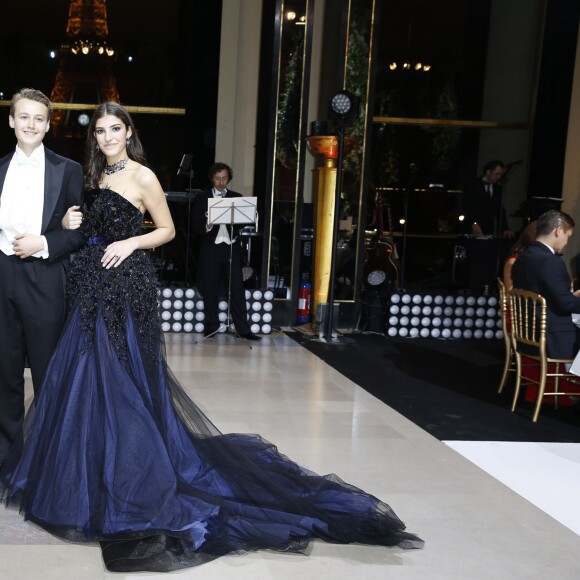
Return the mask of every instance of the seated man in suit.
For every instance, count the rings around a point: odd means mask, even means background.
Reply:
[[[571,281],[564,262],[560,256],[572,235],[575,223],[571,216],[561,211],[549,210],[538,218],[536,239],[515,261],[512,271],[513,287],[535,292],[542,295],[546,300],[547,310],[547,332],[546,339],[548,356],[552,358],[565,359],[573,359],[578,351],[578,329],[572,321],[571,314],[580,312],[580,291],[571,292]]]

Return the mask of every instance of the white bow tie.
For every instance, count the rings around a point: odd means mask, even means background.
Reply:
[[[16,157],[16,161],[17,165],[21,166],[25,166],[38,167],[40,163],[40,158],[36,157],[28,157],[24,155],[17,155]]]

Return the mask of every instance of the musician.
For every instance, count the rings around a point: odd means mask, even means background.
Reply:
[[[503,190],[501,182],[506,169],[505,163],[498,160],[491,160],[484,165],[482,175],[467,184],[464,189],[463,202],[466,228],[475,239],[468,242],[468,259],[467,286],[472,290],[480,292],[487,292],[496,286],[496,278],[500,273],[500,267],[504,262],[509,250],[509,245],[507,241],[515,237],[513,232],[508,227],[503,201]],[[488,241],[483,237],[496,238]]]
[[[204,300],[205,325],[204,336],[212,336],[219,328],[219,298],[228,295],[228,288],[231,292],[229,307],[237,335],[248,340],[260,340],[260,337],[252,333],[247,321],[247,310],[243,283],[241,249],[238,233],[240,228],[234,226],[232,240],[230,227],[225,225],[207,226],[208,199],[241,197],[241,194],[228,189],[227,186],[233,177],[233,169],[224,163],[215,163],[209,168],[208,177],[212,186],[195,197],[193,209],[193,230],[200,238],[197,284]],[[230,255],[231,257],[231,281],[230,278]]]
[[[514,232],[509,229],[507,222],[503,201],[503,190],[501,181],[506,169],[505,164],[498,160],[491,160],[484,165],[482,175],[466,185],[463,192],[465,223],[471,228],[471,234],[477,237],[484,236],[501,236],[508,239],[514,239]]]

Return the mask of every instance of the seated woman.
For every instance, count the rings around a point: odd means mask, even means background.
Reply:
[[[519,255],[524,252],[536,238],[537,226],[537,221],[531,221],[521,233],[518,239],[512,248],[509,256],[504,263],[503,274],[503,282],[507,293],[513,287],[513,283],[511,275],[512,267]]]

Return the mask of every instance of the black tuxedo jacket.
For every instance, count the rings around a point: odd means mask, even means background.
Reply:
[[[577,354],[577,328],[572,321],[571,313],[580,313],[580,298],[574,296],[571,292],[571,281],[562,258],[556,255],[544,244],[536,241],[518,257],[513,266],[512,273],[514,287],[535,292],[542,295],[546,299],[547,309],[547,334],[546,338],[548,356],[552,358],[571,359]]]
[[[44,204],[41,234],[45,236],[48,244],[49,262],[67,260],[70,252],[84,244],[85,240],[80,230],[62,230],[61,220],[70,206],[82,204],[82,194],[83,176],[81,166],[76,162],[58,155],[45,147],[45,167]],[[0,159],[0,195],[1,197],[8,168],[14,153],[13,152]]]
[[[485,188],[482,178],[479,178],[469,183],[464,191],[463,197],[464,201],[463,204],[466,228],[471,232],[471,224],[477,222],[482,229],[484,235],[501,235],[503,231],[508,229],[507,222],[503,206],[503,191],[501,186],[497,184],[492,185],[492,194],[490,195]]]

